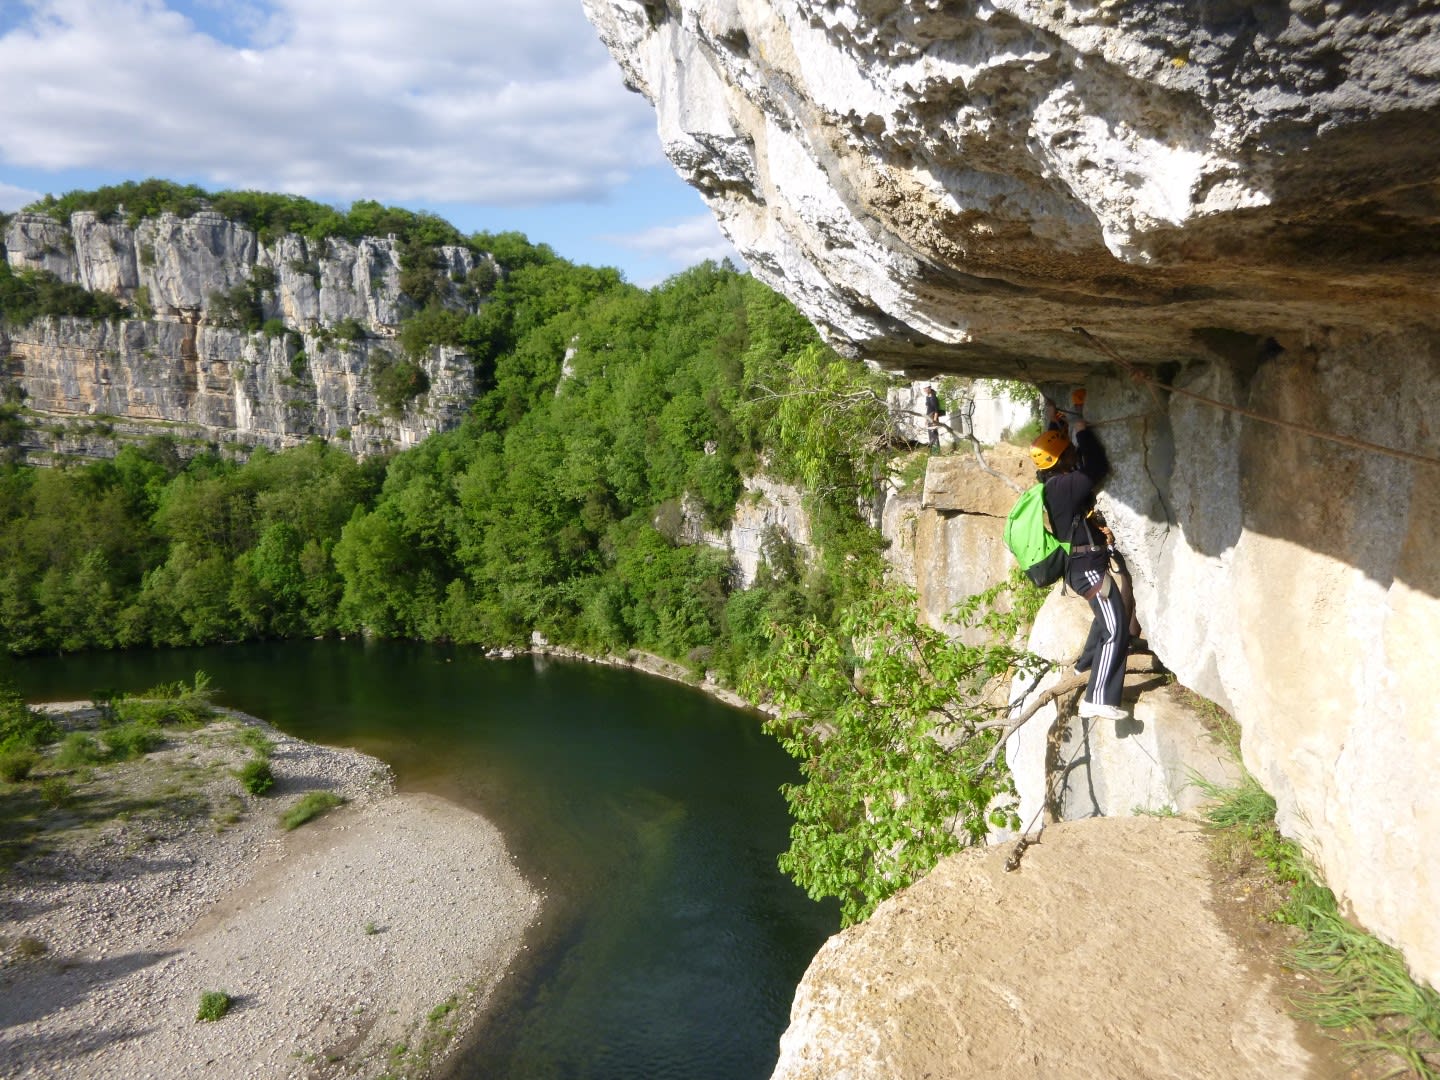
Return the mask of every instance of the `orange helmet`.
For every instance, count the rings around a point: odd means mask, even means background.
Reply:
[[[1056,465],[1070,444],[1064,431],[1052,428],[1044,432],[1034,440],[1030,448],[1031,457],[1037,469],[1049,469]]]

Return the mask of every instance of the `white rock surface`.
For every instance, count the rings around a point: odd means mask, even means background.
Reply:
[[[360,455],[405,448],[458,423],[474,397],[474,375],[468,357],[454,348],[434,346],[418,359],[430,388],[394,415],[377,401],[373,384],[375,364],[399,360],[402,351],[394,339],[399,323],[414,307],[400,290],[398,245],[391,238],[314,242],[293,234],[263,246],[253,231],[206,210],[184,218],[168,213],[130,227],[120,216],[102,222],[92,211],[74,213],[68,227],[42,214],[18,213],[4,230],[6,256],[13,269],[43,269],[62,279],[153,310],[154,318],[105,323],[48,317],[0,336],[0,355],[7,355],[29,407],[57,418],[99,415],[116,420],[122,433],[133,434],[127,422],[154,422],[149,434],[176,433],[206,441],[281,449],[320,435]],[[258,271],[273,273],[275,285],[261,293],[262,315],[282,322],[292,333],[273,337],[215,325],[212,298],[246,282]],[[462,280],[478,260],[468,249],[446,246],[439,251],[448,273]],[[345,320],[354,320],[367,334],[351,343],[327,332]],[[61,452],[89,455],[83,431],[62,437]],[[50,448],[37,442],[26,449],[42,452]]]
[[[1296,987],[1293,978],[1228,934],[1212,889],[1213,872],[1197,825],[1142,817],[1054,825],[1026,852],[1016,873],[1003,868],[1012,848],[968,851],[942,861],[929,876],[881,904],[872,918],[830,939],[812,962],[797,992],[773,1080],[911,1080],[970,1077],[1010,1080],[1057,1077],[1124,1077],[1139,1080],[1273,1080],[1277,1077],[1337,1078],[1346,1075],[1286,1012],[1285,995]]]
[[[1001,0],[972,5],[816,0],[583,0],[586,11],[632,86],[655,103],[661,144],[679,173],[701,192],[752,271],[790,297],[839,347],[925,377],[928,372],[1071,378],[1102,360],[1071,328],[1080,325],[1124,343],[1127,355],[1154,364],[1209,355],[1203,334],[1216,327],[1280,335],[1324,320],[1360,327],[1430,308],[1440,222],[1433,186],[1440,155],[1432,136],[1440,97],[1440,10],[1425,0],[1380,9],[1361,2],[1194,6],[1123,0],[1088,6]]]

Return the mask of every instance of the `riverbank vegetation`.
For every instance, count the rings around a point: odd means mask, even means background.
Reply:
[[[28,708],[13,687],[0,681],[0,866],[8,866],[27,854],[82,840],[99,827],[119,820],[144,831],[146,822],[162,819],[192,820],[214,812],[213,799],[198,794],[212,779],[213,769],[191,758],[173,755],[163,762],[151,759],[153,752],[199,732],[216,717],[210,685],[204,673],[197,673],[193,683],[167,683],[130,696],[99,691],[92,707],[70,715],[62,725],[53,715]]]

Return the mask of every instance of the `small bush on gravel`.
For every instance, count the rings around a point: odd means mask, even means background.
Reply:
[[[158,724],[151,719],[129,720],[101,732],[101,738],[108,750],[108,756],[111,760],[120,761],[142,756],[159,747],[164,741],[164,736]]]
[[[333,808],[341,805],[346,801],[340,796],[330,791],[317,791],[308,793],[296,802],[280,819],[281,826],[288,831],[294,829]]]
[[[65,768],[73,768],[98,763],[104,760],[106,754],[94,736],[87,732],[75,731],[67,735],[61,743],[55,757],[55,764]]]
[[[12,747],[0,751],[0,780],[9,783],[17,783],[27,778],[40,761],[39,755],[33,750],[27,747]]]
[[[232,999],[227,993],[220,991],[206,991],[201,994],[197,1017],[197,1021],[213,1022],[222,1018],[228,1011],[232,1003]]]
[[[244,789],[252,795],[260,796],[265,794],[273,787],[275,780],[270,763],[263,758],[256,757],[246,762],[236,773]]]
[[[268,758],[274,749],[276,743],[260,729],[254,726],[246,725],[239,729],[237,736],[242,745],[249,747],[261,758]]]
[[[58,776],[50,776],[41,781],[40,790],[42,799],[53,809],[60,809],[70,805],[74,802],[74,789],[68,780]]]
[[[216,714],[211,702],[214,692],[207,674],[197,670],[192,685],[180,681],[159,685],[135,695],[126,695],[113,703],[114,716],[122,722],[145,722],[192,727],[201,726]]]

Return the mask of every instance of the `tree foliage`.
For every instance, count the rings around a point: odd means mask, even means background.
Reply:
[[[0,260],[0,319],[14,326],[23,326],[42,316],[73,316],[101,320],[118,318],[128,314],[128,309],[118,300],[104,292],[92,292],[79,285],[62,281],[51,272],[33,269],[13,271],[7,262]]]
[[[421,354],[436,344],[466,350],[475,362],[477,398],[463,425],[391,458],[360,463],[319,440],[279,454],[257,449],[243,465],[203,452],[184,461],[173,442],[126,448],[112,461],[45,471],[0,465],[0,642],[9,652],[209,643],[249,638],[351,632],[494,645],[522,642],[534,631],[596,652],[647,649],[717,673],[779,709],[767,727],[799,761],[803,780],[784,791],[796,823],[781,866],[814,896],[838,896],[848,923],[998,822],[1013,823],[1013,794],[999,746],[1012,676],[1037,671],[1040,661],[1014,647],[1039,598],[1018,580],[962,605],[953,619],[989,631],[991,644],[971,647],[919,622],[914,595],[884,583],[882,541],[865,519],[896,439],[882,377],[832,353],[785,299],[727,265],[703,264],[645,291],[610,269],[577,266],[517,234],[478,234],[464,243],[494,256],[470,282],[448,282],[434,246],[459,240],[440,220],[361,201],[344,213],[289,197],[203,191],[149,183],[45,202],[49,212],[189,213],[205,201],[260,230],[399,237],[405,288],[418,307],[399,332],[400,355],[374,350],[374,386],[384,409],[398,411],[427,389]],[[742,590],[726,554],[696,543],[699,532],[727,524],[749,474],[762,470],[802,486],[821,558],[808,561],[778,529],[766,534],[758,579]],[[13,274],[0,263],[0,303],[11,318],[85,302],[38,275]],[[246,329],[259,329],[274,271],[258,269],[213,309]],[[364,328],[352,322],[331,330],[336,340],[359,341]],[[18,424],[19,402],[8,400],[0,424]],[[469,307],[441,298],[456,284]]]
[[[464,237],[454,227],[437,215],[384,206],[371,200],[357,200],[345,211],[298,196],[247,190],[212,193],[196,186],[152,178],[142,181],[128,181],[91,190],[73,190],[59,197],[48,195],[24,208],[28,212],[43,213],[65,224],[77,210],[94,211],[103,221],[120,217],[132,229],[142,221],[168,212],[185,219],[206,208],[255,230],[266,244],[288,233],[302,234],[314,242],[334,236],[354,241],[366,236],[396,236],[402,243],[411,242],[423,245],[466,244]]]
[[[1009,690],[1015,675],[1035,675],[1049,664],[1018,647],[1020,625],[1033,614],[1033,591],[1018,578],[966,602],[955,614],[964,626],[988,625],[993,635],[985,645],[970,645],[921,622],[915,593],[872,577],[830,624],[814,618],[772,630],[779,646],[764,666],[753,671],[747,689],[777,711],[766,727],[799,762],[804,780],[783,790],[793,818],[790,847],[779,862],[812,897],[838,896],[846,925],[865,919],[879,902],[924,875],[942,857],[983,838],[990,826],[1016,826],[1014,790],[999,747],[1009,709]]]
[[[813,330],[770,290],[730,268],[706,263],[647,291],[628,285],[615,271],[575,266],[516,235],[489,237],[504,272],[478,315],[425,308],[399,356],[380,357],[374,380],[383,407],[400,410],[426,386],[413,350],[456,341],[486,358],[477,401],[464,425],[390,459],[359,464],[319,441],[282,453],[256,452],[242,465],[203,453],[184,462],[168,442],[123,450],[114,461],[50,471],[0,471],[0,525],[10,542],[0,552],[0,606],[4,646],[11,652],[152,644],[175,645],[344,630],[500,645],[523,640],[534,630],[599,651],[640,647],[719,670],[731,679],[772,646],[760,627],[823,611],[839,590],[778,544],[754,588],[740,592],[725,554],[692,544],[699,528],[724,525],[770,434],[745,413],[757,370],[781,377],[800,349],[811,368],[844,362],[819,350]],[[240,289],[236,311],[253,323],[273,279],[257,272]],[[797,471],[784,448],[768,452],[773,468]]]

